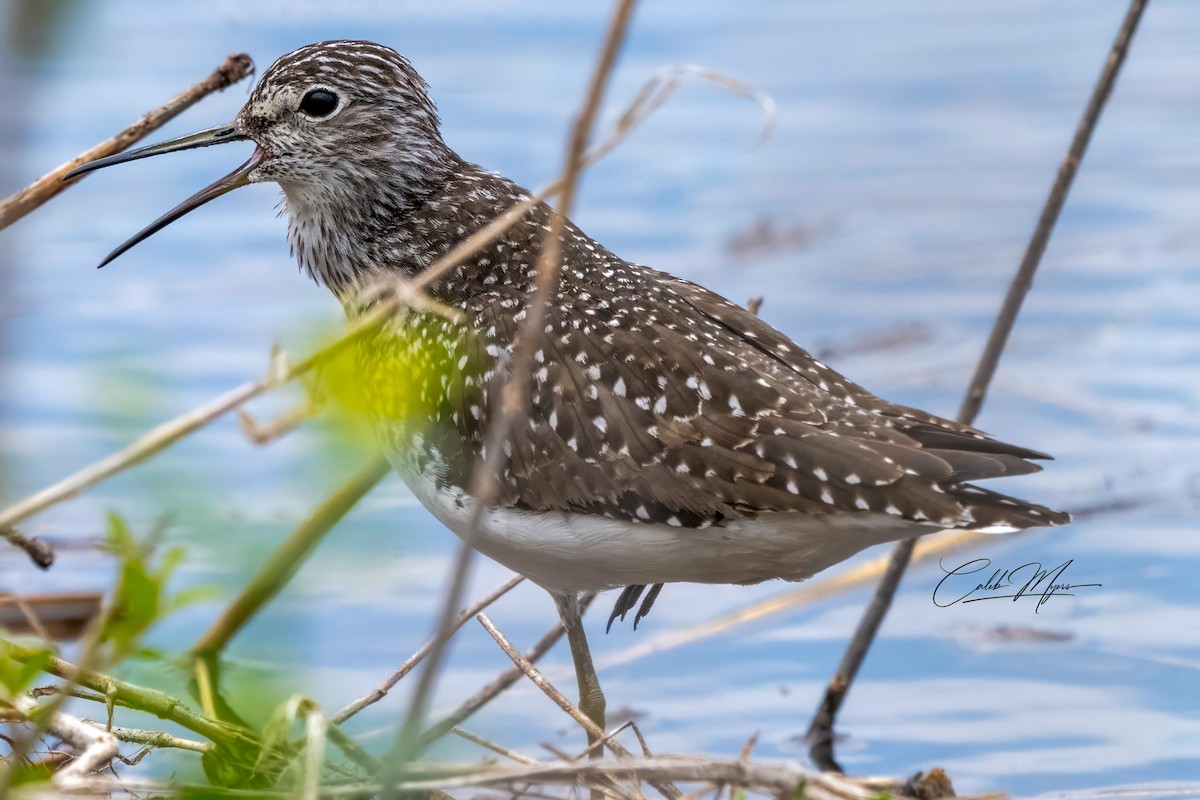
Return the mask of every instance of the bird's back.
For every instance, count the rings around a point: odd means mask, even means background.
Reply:
[[[698,285],[620,259],[573,226],[567,226],[560,286],[548,308],[543,338],[535,357],[528,419],[511,432],[498,507],[535,512],[569,512],[643,524],[701,528],[774,513],[893,518],[898,526],[963,527],[1000,531],[1066,522],[1067,515],[970,486],[968,481],[1032,472],[1037,452],[996,441],[969,427],[882,400],[844,378],[756,316]],[[389,424],[395,449],[415,449],[405,463],[434,474],[439,485],[463,490],[480,453],[491,414],[489,399],[505,379],[551,211],[541,205],[433,288],[436,299],[467,312],[465,327],[431,314],[411,314],[401,332],[374,344],[375,374],[389,392],[405,372],[426,383],[414,391],[425,396],[417,424]],[[527,194],[505,179],[465,163],[445,187],[408,212],[371,249],[372,257],[416,273]],[[412,369],[413,354],[440,368]]]

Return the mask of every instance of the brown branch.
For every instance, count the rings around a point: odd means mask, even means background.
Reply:
[[[432,638],[423,645],[390,676],[368,694],[349,704],[331,717],[331,722],[340,725],[367,707],[382,700],[394,686],[426,658],[433,645]],[[518,576],[510,580],[489,595],[461,613],[455,623],[453,632],[459,629],[476,614],[482,611],[523,581],[523,577]]]
[[[476,615],[476,619],[514,664],[533,684],[545,694],[593,738],[598,739],[604,738],[606,732],[598,726],[560,691],[549,682],[532,663],[521,654],[495,626],[484,612]]]
[[[6,540],[13,546],[25,552],[35,565],[43,569],[47,569],[54,564],[55,556],[54,550],[45,542],[35,537],[29,537],[10,525],[2,525],[0,529],[0,537]]]
[[[526,677],[587,732],[590,740],[604,743],[618,757],[631,758],[631,754],[623,745],[607,736],[604,731],[546,679],[534,665],[519,652],[495,626],[485,614],[481,613],[476,618],[514,664]],[[651,780],[651,784],[667,798],[672,799],[681,797],[682,792],[669,781]]]
[[[413,764],[396,787],[400,792],[424,795],[428,793],[437,800],[446,800],[445,791],[489,787],[518,792],[519,797],[554,798],[563,796],[561,790],[552,794],[536,794],[522,790],[529,785],[558,786],[568,789],[613,779],[628,779],[648,782],[662,780],[744,787],[749,791],[777,798],[804,798],[808,800],[872,800],[881,796],[910,797],[905,788],[921,786],[887,778],[854,778],[810,771],[793,762],[763,762],[717,759],[705,756],[663,756],[616,761],[592,762],[553,761],[534,764],[445,765]],[[95,793],[125,793],[136,791],[211,794],[212,786],[167,785],[159,781],[140,779],[117,779],[106,775],[96,776],[86,787]],[[379,784],[367,783],[325,787],[322,794],[331,798],[376,796],[384,790]],[[287,800],[296,796],[294,789],[227,790],[222,793],[231,796],[249,796]],[[992,794],[961,800],[1002,800],[1002,795]],[[455,796],[471,796],[469,792],[458,791]]]
[[[261,447],[269,444],[291,433],[304,423],[319,414],[320,404],[310,401],[291,408],[265,423],[260,423],[244,410],[239,411],[238,420],[240,430],[251,443]]]
[[[778,797],[803,797],[815,800],[852,799],[869,800],[885,789],[898,790],[902,784],[898,782],[882,782],[876,779],[860,780],[808,771],[794,763],[770,764],[741,761],[726,761],[700,756],[686,757],[674,756],[595,762],[553,762],[534,765],[495,765],[467,773],[410,780],[397,785],[404,791],[439,789],[462,789],[487,786],[506,787],[522,784],[558,784],[574,786],[604,779],[629,778],[650,783],[673,781],[700,782],[742,786]]]
[[[499,676],[461,704],[457,709],[429,727],[422,733],[419,746],[422,751],[447,734],[453,727],[457,726],[521,679],[524,673],[519,669],[514,667]],[[566,634],[562,624],[556,623],[534,645],[524,656],[529,662],[536,663]],[[594,599],[594,595],[583,599],[580,604],[580,613],[583,614]]]
[[[0,511],[0,535],[13,524],[36,514],[150,458],[176,442],[251,399],[292,379],[311,366],[312,357],[299,365],[292,365],[280,354],[276,352],[267,376],[257,381],[245,383],[184,414],[154,428],[126,447],[87,466],[64,479],[31,495]]]
[[[1110,95],[1148,0],[1131,0],[1128,10],[1056,177],[1021,262],[1009,288],[960,409],[958,421],[971,424],[979,412],[1017,317],[1103,109]],[[896,544],[886,570],[825,693],[809,728],[810,754],[814,762],[824,770],[841,770],[833,756],[833,727],[837,714],[888,611],[916,543],[914,538]]]
[[[0,231],[53,197],[77,179],[64,183],[62,178],[72,170],[90,161],[122,151],[158,128],[211,93],[225,89],[253,72],[254,66],[248,54],[230,54],[215,71],[203,80],[169,100],[161,106],[146,113],[129,127],[48,173],[0,203]]]
[[[496,753],[515,762],[528,765],[533,765],[539,763],[537,760],[511,750],[497,743],[456,726],[451,729],[451,733]]]

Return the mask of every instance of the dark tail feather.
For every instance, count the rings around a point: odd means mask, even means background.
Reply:
[[[1033,527],[1048,527],[1068,524],[1071,519],[1070,514],[987,490],[970,484],[944,485],[945,490],[965,507],[964,517],[970,524],[963,527],[984,532],[992,532],[985,529],[994,528],[996,533]]]

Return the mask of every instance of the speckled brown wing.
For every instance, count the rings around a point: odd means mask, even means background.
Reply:
[[[544,341],[536,356],[530,419],[514,430],[502,504],[533,510],[567,510],[696,528],[734,517],[774,511],[890,514],[909,521],[945,525],[1028,527],[1059,522],[1053,511],[990,494],[964,490],[961,481],[1033,471],[1037,453],[997,442],[972,429],[880,400],[819,362],[756,317],[698,286],[623,262],[599,248],[589,269],[579,269],[548,311]],[[511,342],[520,321],[498,303],[483,309],[484,323],[498,341]]]

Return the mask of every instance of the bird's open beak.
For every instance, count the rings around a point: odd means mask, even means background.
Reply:
[[[250,172],[262,162],[263,154],[262,149],[256,149],[248,161],[231,173],[195,194],[168,212],[112,251],[98,266],[103,267],[137,244],[191,211],[222,195],[248,184]],[[249,140],[240,132],[235,124],[228,124],[164,142],[94,160],[71,171],[63,179],[68,180],[83,174],[109,166],[152,156],[231,142]]]

